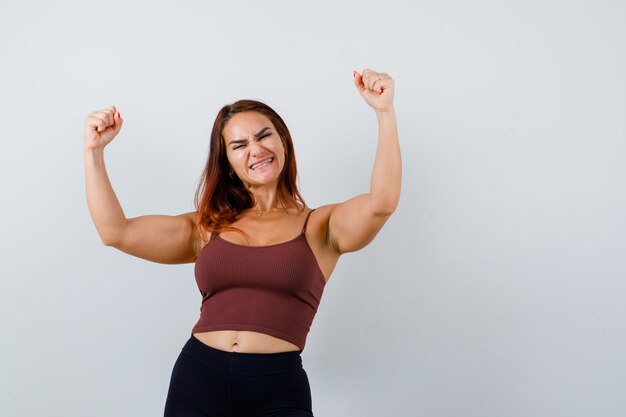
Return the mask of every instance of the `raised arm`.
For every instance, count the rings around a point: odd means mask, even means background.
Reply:
[[[355,71],[354,83],[364,99],[375,111],[378,122],[378,140],[369,193],[359,195],[334,206],[329,216],[328,231],[328,241],[330,246],[339,253],[353,252],[362,248],[371,242],[397,207],[400,195],[402,170],[400,149],[398,139],[396,113],[393,106],[394,80],[387,73],[379,73],[365,68],[362,75]]]
[[[105,245],[114,247],[133,256],[159,263],[174,264],[193,262],[199,249],[194,228],[194,212],[186,213],[177,216],[157,215],[149,215],[127,219],[113,189],[107,174],[104,159],[104,148],[119,133],[123,122],[115,107],[111,107],[90,113],[85,120],[83,153],[85,173],[87,202],[90,214],[101,240]]]

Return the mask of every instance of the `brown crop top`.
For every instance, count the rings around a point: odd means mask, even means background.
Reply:
[[[303,351],[309,331],[322,296],[326,281],[305,236],[306,226],[313,209],[308,213],[300,235],[286,242],[263,246],[240,245],[226,240],[214,234],[196,258],[194,273],[202,299],[199,319],[193,328],[192,333],[217,330],[248,330],[264,333],[293,343]]]

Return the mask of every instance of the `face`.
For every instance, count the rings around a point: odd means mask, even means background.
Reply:
[[[281,139],[270,120],[262,114],[252,111],[235,114],[226,124],[222,133],[226,148],[226,152],[228,160],[235,173],[247,187],[254,185],[277,184],[285,162],[285,148]],[[259,166],[258,163],[271,159],[270,162]]]

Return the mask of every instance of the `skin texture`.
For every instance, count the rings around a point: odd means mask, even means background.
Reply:
[[[341,254],[361,250],[372,241],[395,210],[400,198],[402,165],[397,129],[396,114],[393,105],[395,82],[387,73],[380,73],[366,68],[360,73],[354,70],[353,81],[359,94],[374,111],[378,122],[378,139],[369,192],[355,196],[343,202],[319,206],[311,215],[306,229],[306,238],[327,282]],[[127,219],[109,181],[104,162],[104,149],[120,132],[123,122],[115,105],[87,115],[84,127],[84,155],[87,202],[91,216],[103,243],[131,255],[154,262],[169,264],[193,263],[206,243],[197,233],[194,223],[195,211],[175,215],[147,215]],[[255,207],[241,213],[232,225],[245,231],[252,240],[252,245],[269,245],[290,240],[300,233],[308,208],[302,213],[295,206],[287,208],[287,213],[280,207],[277,197],[277,183],[285,163],[285,147],[269,119],[257,112],[243,112],[232,117],[223,129],[222,135],[227,147],[227,158],[234,174],[238,176],[255,198]],[[226,351],[266,353],[300,350],[296,346],[284,340],[258,332],[230,330],[222,330],[195,334],[204,344]],[[219,237],[234,243],[249,244],[239,233],[224,230]],[[257,170],[251,170],[250,165],[268,157],[276,158],[270,166]],[[235,149],[230,142],[240,139],[247,140]],[[255,135],[265,127],[271,128],[257,139]],[[264,211],[260,218],[255,211]]]

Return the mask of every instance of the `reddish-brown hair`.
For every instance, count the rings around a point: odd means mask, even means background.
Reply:
[[[208,158],[197,189],[194,200],[197,212],[196,217],[196,224],[204,240],[204,235],[222,230],[236,230],[247,236],[241,229],[227,226],[235,221],[239,213],[254,206],[254,197],[246,188],[237,175],[229,176],[230,166],[227,158],[223,130],[226,124],[235,114],[248,111],[255,111],[267,117],[271,122],[282,140],[286,152],[285,159],[285,164],[278,180],[278,200],[282,207],[286,209],[285,204],[294,205],[298,202],[303,205],[303,210],[306,205],[296,185],[297,171],[293,142],[289,130],[281,117],[269,106],[259,101],[245,99],[224,106],[218,113],[212,128]]]

